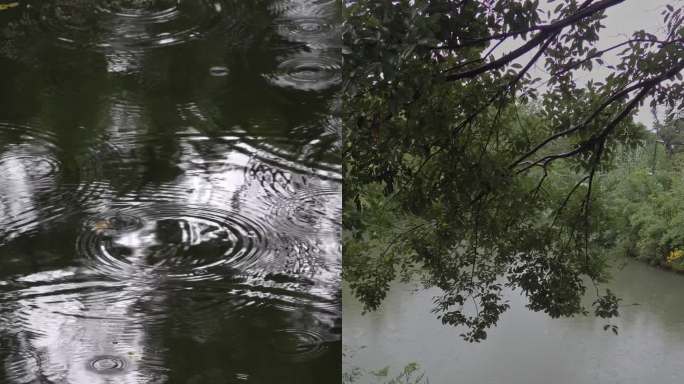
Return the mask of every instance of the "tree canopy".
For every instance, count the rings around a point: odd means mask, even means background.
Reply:
[[[644,103],[666,110],[670,122],[684,109],[684,27],[681,1],[662,8],[662,31],[637,31],[620,43],[603,46],[600,36],[607,9],[624,5],[624,0],[575,1],[501,0],[360,0],[346,2],[344,113],[344,279],[369,311],[379,307],[393,279],[418,275],[426,285],[439,287],[444,294],[436,299],[434,310],[445,324],[465,326],[464,338],[479,342],[508,306],[502,295],[506,285],[527,295],[529,308],[555,317],[589,313],[581,301],[589,286],[597,286],[593,314],[606,318],[617,316],[619,299],[611,292],[599,290],[598,284],[606,279],[607,260],[602,247],[605,212],[596,197],[598,179],[615,164],[619,148],[636,148],[646,136],[646,129],[632,118]],[[581,75],[599,66],[610,72],[603,80],[579,81]]]

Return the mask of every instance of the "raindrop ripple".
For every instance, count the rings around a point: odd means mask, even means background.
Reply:
[[[0,173],[4,181],[0,184],[0,245],[23,233],[31,231],[43,224],[56,218],[68,214],[94,196],[102,193],[104,186],[99,181],[110,157],[114,152],[110,146],[94,147],[76,155],[65,153],[59,143],[59,138],[42,128],[29,125],[19,125],[0,122],[0,143],[5,144],[0,150]]]
[[[84,222],[81,233],[77,241],[77,252],[88,259],[91,267],[112,277],[125,279],[151,273],[184,279],[198,279],[215,277],[227,271],[250,271],[257,266],[268,250],[268,241],[276,237],[266,225],[240,214],[210,207],[190,205],[177,205],[168,203],[127,207],[93,216]]]
[[[326,344],[322,336],[318,333],[312,330],[288,329],[283,329],[274,332],[272,340],[272,345],[276,353],[283,359],[294,362],[303,362],[312,360],[324,354],[327,350]]]
[[[128,365],[125,359],[120,357],[107,355],[98,356],[89,361],[87,366],[90,370],[95,372],[99,374],[114,374],[121,373],[125,371]]]
[[[275,74],[270,76],[271,83],[277,86],[285,88],[291,88],[303,91],[323,91],[338,85],[341,81],[341,70],[340,61],[331,56],[317,52],[318,53],[303,53],[287,59],[280,63]]]
[[[142,49],[179,44],[200,38],[213,30],[221,22],[224,11],[224,2],[219,0],[201,0],[197,1],[175,0],[122,0],[118,1],[100,0],[84,3],[65,0],[58,0],[45,3],[38,7],[37,17],[43,29],[57,37],[60,42],[76,47],[89,46],[104,49],[110,47],[133,49]]]

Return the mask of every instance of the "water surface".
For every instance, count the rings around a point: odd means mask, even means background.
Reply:
[[[513,292],[507,293],[512,308],[502,316],[499,326],[491,330],[487,339],[481,343],[469,344],[458,337],[462,330],[441,324],[430,311],[435,290],[417,291],[415,284],[396,284],[379,312],[361,315],[359,302],[345,288],[344,293],[344,343],[351,357],[347,359],[345,369],[359,367],[368,370],[376,370],[390,365],[396,372],[409,362],[418,362],[425,371],[431,383],[526,384],[558,383],[562,384],[647,383],[678,383],[684,381],[684,298],[681,293],[684,286],[684,276],[653,268],[637,262],[630,262],[614,274],[614,281],[608,285],[623,300],[620,318],[612,323],[619,326],[619,336],[603,329],[606,321],[592,316],[556,319],[526,309],[524,299]]]
[[[339,225],[341,212],[340,129],[335,95],[340,81],[339,11],[337,2],[316,0],[241,1],[225,0],[27,0],[0,12],[0,383],[332,383],[340,381],[341,321]]]

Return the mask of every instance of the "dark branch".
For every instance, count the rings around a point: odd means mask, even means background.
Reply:
[[[548,25],[529,41],[525,44],[498,59],[484,65],[469,70],[446,76],[446,81],[454,81],[474,77],[490,71],[498,69],[515,60],[528,52],[545,41],[548,37],[557,33],[566,27],[571,25],[584,18],[589,17],[608,8],[623,2],[626,0],[603,0],[597,3],[580,10],[571,16]]]
[[[600,105],[585,121],[580,124],[550,136],[519,158],[509,166],[510,170],[521,164],[528,158],[553,141],[561,137],[568,135],[584,128],[611,104],[623,98],[638,89],[642,90],[639,94],[644,96],[633,99],[624,110],[605,129],[609,131],[623,119],[645,96],[649,92],[659,83],[671,78],[684,69],[684,60],[666,72],[660,75],[633,85],[622,90],[614,94]],[[518,174],[538,164],[556,159],[569,157],[578,153],[587,148],[588,145],[592,139],[584,143],[574,150],[563,154],[548,156],[521,169]],[[602,133],[601,136],[605,137],[607,133]]]

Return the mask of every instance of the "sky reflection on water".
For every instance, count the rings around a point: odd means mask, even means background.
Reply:
[[[0,95],[0,219],[0,382],[137,383],[335,383],[341,374],[340,222],[341,218],[340,129],[335,114],[335,94],[339,81],[338,5],[334,2],[303,0],[241,2],[141,0],[102,1],[56,0],[26,2],[0,15],[0,69],[4,75]]]

